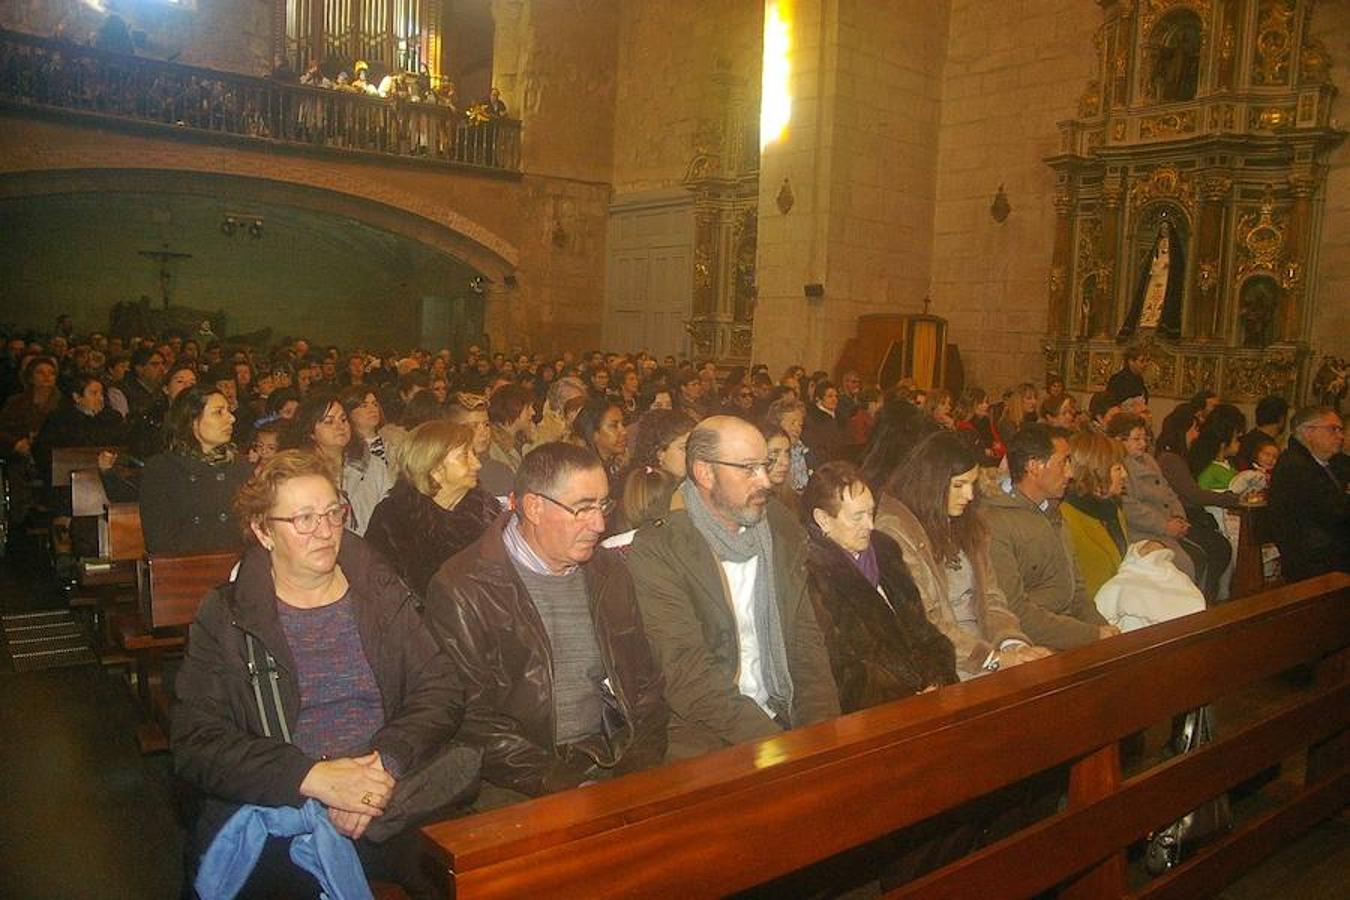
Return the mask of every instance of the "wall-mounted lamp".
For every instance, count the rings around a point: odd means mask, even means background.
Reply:
[[[1009,216],[1012,208],[1010,203],[1004,190],[1004,186],[1001,183],[991,205],[990,210],[991,215],[997,223],[1002,224]]]

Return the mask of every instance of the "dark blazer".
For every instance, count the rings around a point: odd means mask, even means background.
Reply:
[[[462,738],[483,748],[483,777],[495,784],[534,797],[579,786],[594,766],[622,774],[659,765],[666,759],[668,710],[663,697],[663,681],[649,647],[627,569],[616,552],[599,548],[583,568],[595,634],[618,715],[610,733],[563,746],[556,745],[551,648],[542,619],[506,551],[502,534],[508,519],[504,514],[472,545],[445,563],[431,580],[427,589],[425,620],[459,672],[468,694]]]
[[[142,474],[140,496],[142,528],[147,552],[154,554],[187,555],[240,549],[244,541],[232,507],[235,494],[251,475],[252,468],[242,455],[230,464],[212,465],[202,460],[177,453],[167,452],[153,457],[147,462]]]
[[[806,545],[804,531],[784,504],[769,502],[765,512],[774,539],[775,592],[780,611],[788,667],[794,691],[791,711],[775,718],[738,690],[740,651],[736,618],[720,564],[685,510],[674,511],[664,519],[637,531],[628,558],[649,639],[666,679],[666,696],[671,708],[671,757],[693,756],[743,742],[779,735],[785,727],[799,727],[839,716],[839,702],[828,655],[811,606],[806,583]]]
[[[1274,537],[1281,553],[1281,567],[1286,580],[1292,582],[1335,571],[1350,572],[1350,496],[1346,492],[1346,465],[1335,456],[1328,467],[1321,466],[1309,450],[1295,436],[1281,455],[1272,473],[1269,495],[1269,509],[1272,521],[1279,524]]]
[[[68,401],[46,418],[33,444],[33,457],[39,476],[45,482],[50,481],[52,452],[53,448],[117,446],[125,440],[125,429],[122,416],[114,410],[106,407],[96,415],[87,415]]]
[[[215,589],[205,597],[191,626],[187,653],[175,681],[176,700],[171,711],[171,746],[176,773],[207,794],[196,834],[201,850],[238,805],[297,806],[304,801],[298,789],[316,760],[278,737],[265,737],[249,675],[246,633],[278,661],[281,707],[289,722],[295,722],[302,708],[295,663],[279,621],[268,553],[256,546],[245,553],[233,589]],[[392,570],[356,535],[344,532],[338,562],[351,586],[361,644],[383,701],[384,723],[369,742],[395,770],[407,774],[428,760],[452,738],[463,716],[463,693],[448,662],[423,624],[416,600]]]
[[[842,712],[847,713],[916,694],[928,687],[957,682],[954,646],[927,618],[919,591],[908,571],[898,544],[885,534],[874,530],[872,540],[879,566],[881,592],[873,588],[841,547],[811,528],[807,559],[808,585],[838,688]]]
[[[388,495],[375,507],[364,535],[368,542],[383,555],[416,594],[425,596],[429,582],[444,562],[477,540],[502,511],[496,499],[477,487],[469,491],[452,510],[445,510],[405,480],[400,479]]]
[[[843,420],[831,416],[813,403],[807,409],[803,426],[802,441],[808,449],[808,464],[813,471],[826,463],[842,458],[845,453],[845,438]]]

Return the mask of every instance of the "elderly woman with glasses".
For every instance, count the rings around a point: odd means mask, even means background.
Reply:
[[[235,509],[250,546],[245,550],[234,581],[206,595],[191,628],[189,649],[177,678],[170,741],[177,772],[206,795],[195,835],[200,850],[217,838],[233,840],[234,814],[242,807],[302,807],[354,841],[367,875],[401,883],[416,897],[427,893],[416,868],[416,829],[379,834],[400,810],[399,785],[435,757],[460,726],[464,699],[445,657],[422,622],[416,599],[392,570],[361,539],[343,529],[348,515],[327,461],[313,452],[291,450],[278,453],[239,491]],[[287,857],[289,838],[269,837],[244,895],[315,896],[317,885]],[[362,840],[369,828],[383,843]]]

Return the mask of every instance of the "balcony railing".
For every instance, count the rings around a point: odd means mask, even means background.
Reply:
[[[273,142],[430,160],[461,166],[511,172],[520,168],[520,122],[509,118],[473,123],[447,106],[312,87],[109,52],[58,40],[0,30],[0,100]]]

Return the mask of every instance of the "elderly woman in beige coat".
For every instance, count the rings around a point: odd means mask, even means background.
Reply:
[[[955,645],[958,674],[962,680],[1049,655],[1050,649],[1034,645],[1023,631],[1016,615],[1009,609],[996,580],[989,557],[989,539],[976,505],[979,460],[966,441],[956,434],[941,431],[923,440],[891,476],[876,511],[875,528],[898,541],[921,595],[928,618]]]

